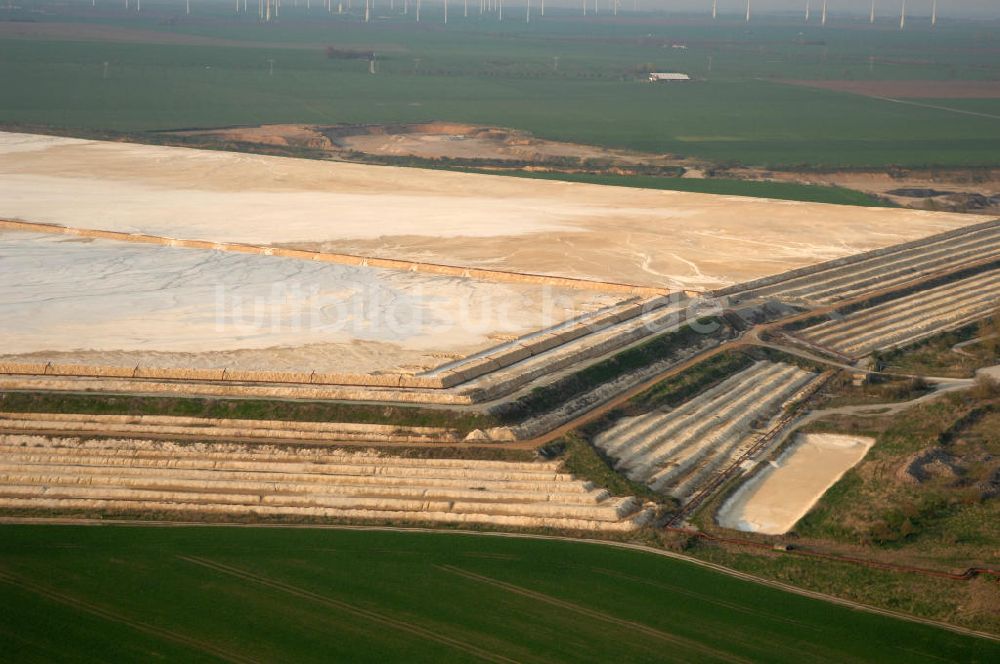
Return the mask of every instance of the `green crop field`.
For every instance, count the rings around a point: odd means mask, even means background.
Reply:
[[[991,112],[996,100],[920,100],[933,108],[786,84],[777,79],[989,80],[1000,76],[1000,64],[981,54],[994,46],[995,30],[984,24],[955,22],[904,32],[854,23],[833,24],[825,30],[790,20],[764,19],[749,28],[733,16],[718,22],[657,14],[585,20],[563,9],[526,25],[522,21],[456,16],[444,27],[439,6],[427,6],[420,24],[380,3],[377,21],[365,25],[357,15],[328,15],[319,7],[284,7],[279,22],[261,26],[254,15],[236,17],[225,3],[199,3],[187,18],[181,1],[146,0],[139,15],[107,2],[54,4],[49,0],[26,0],[6,14],[18,27],[0,32],[0,120],[66,127],[130,131],[283,122],[326,123],[372,123],[444,120],[515,127],[549,138],[698,157],[720,162],[780,166],[997,165],[1000,160],[1000,122]],[[328,44],[344,49],[373,49],[378,55],[378,72],[369,75],[367,60],[328,60],[323,51]],[[677,85],[642,84],[642,71],[651,68],[689,72],[698,81]]]
[[[865,193],[839,187],[781,182],[739,180],[722,178],[692,179],[636,175],[615,175],[526,171],[505,171],[505,175],[528,178],[580,182],[610,186],[619,186],[713,194],[765,198],[869,207],[889,207],[891,203]]]
[[[353,661],[651,661],[899,661],[997,661],[1000,643],[845,608],[736,579],[687,563],[649,554],[584,543],[515,539],[473,535],[275,528],[7,526],[0,533],[0,659],[7,661]]]

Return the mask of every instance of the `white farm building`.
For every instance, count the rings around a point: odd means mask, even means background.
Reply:
[[[653,72],[649,74],[649,81],[653,83],[660,82],[690,81],[692,79],[689,75],[682,73],[673,73]]]

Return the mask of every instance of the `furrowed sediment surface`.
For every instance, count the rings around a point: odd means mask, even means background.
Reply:
[[[150,512],[191,516],[206,515],[376,521],[423,522],[626,532],[645,524],[653,514],[633,497],[612,498],[607,492],[561,471],[559,462],[522,462],[405,458],[378,454],[209,443],[185,445],[128,438],[95,440],[16,435],[0,435],[0,509],[57,512],[125,513]]]
[[[931,273],[959,270],[970,262],[978,262],[1000,258],[1000,221],[991,221],[912,243],[895,248],[886,249],[858,259],[846,259],[842,265],[821,266],[800,276],[791,275],[786,279],[774,279],[772,283],[733,289],[741,300],[753,297],[812,302],[824,304],[863,295],[868,292],[885,289]]]
[[[875,351],[913,342],[936,333],[955,328],[988,315],[1000,305],[1000,269],[995,269],[963,279],[925,290],[872,307],[855,312],[837,320],[824,322],[802,330],[796,334],[816,346],[830,348],[845,355],[859,357]]]
[[[633,480],[647,484],[655,490],[685,499],[721,471],[755,440],[754,427],[771,421],[816,375],[783,363],[758,362],[752,366],[672,410],[623,419],[610,429],[597,436],[594,443],[615,461],[615,468]]]

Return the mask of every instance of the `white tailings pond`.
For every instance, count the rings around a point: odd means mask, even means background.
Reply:
[[[783,534],[789,531],[844,474],[862,460],[875,441],[871,438],[831,434],[799,434],[794,442],[779,458],[742,485],[723,505],[718,514],[718,523],[723,527],[749,532],[768,534]]]
[[[0,362],[45,362],[121,366],[140,365],[169,368],[228,368],[240,370],[346,372],[421,371],[618,302],[617,296],[525,284],[500,284],[457,278],[329,264],[286,258],[136,244],[9,231],[0,234]]]

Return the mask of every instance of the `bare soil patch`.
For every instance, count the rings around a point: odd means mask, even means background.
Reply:
[[[879,172],[863,171],[808,172],[786,171],[767,171],[747,168],[728,171],[723,175],[739,179],[765,180],[803,184],[840,187],[868,193],[891,201],[899,206],[920,209],[995,215],[1000,214],[1000,206],[995,199],[1000,196],[1000,170],[992,169],[940,169],[930,170],[888,169]],[[912,196],[900,195],[906,190],[934,190],[935,196]]]
[[[389,125],[272,125],[177,131],[175,135],[262,145],[300,147],[322,150],[337,158],[349,157],[360,154],[378,157],[405,157],[436,160],[443,159],[505,162],[542,165],[548,162],[559,162],[568,167],[587,161],[598,162],[604,168],[644,166],[677,166],[679,162],[667,155],[645,154],[586,145],[540,139],[526,131],[446,122]]]
[[[282,155],[287,150],[308,150],[312,155],[339,160],[418,165],[430,161],[444,160],[487,168],[571,172],[580,171],[623,174],[644,173],[651,169],[674,169],[685,178],[719,177],[745,180],[790,182],[800,184],[839,187],[868,193],[908,208],[987,214],[1000,214],[1000,192],[1000,171],[986,169],[921,171],[892,169],[882,172],[860,171],[815,172],[807,171],[768,171],[757,168],[718,169],[692,160],[663,155],[606,149],[598,146],[543,140],[520,130],[443,122],[385,125],[309,125],[289,124],[186,130],[168,133],[212,145],[236,144]],[[942,189],[941,195],[918,197],[898,195],[901,189]]]
[[[245,127],[237,127],[203,130],[185,130],[170,133],[178,136],[207,138],[224,142],[229,141],[259,145],[290,147],[303,147],[339,153],[337,146],[316,127],[296,124],[279,124]]]

